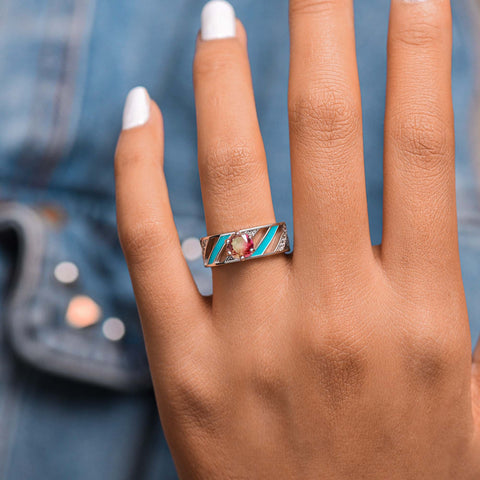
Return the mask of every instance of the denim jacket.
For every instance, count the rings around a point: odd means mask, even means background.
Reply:
[[[202,2],[198,0],[115,0],[0,0],[0,291],[0,480],[66,480],[173,479],[177,477],[157,415],[133,294],[116,233],[114,198],[113,158],[125,95],[131,87],[144,84],[163,110],[166,133],[166,174],[178,231],[195,278],[202,293],[211,293],[210,272],[204,267],[197,251],[186,246],[205,233],[196,157],[196,129],[191,73],[191,67]],[[473,340],[480,334],[480,283],[479,126],[480,108],[475,103],[475,79],[478,12],[473,0],[454,0],[453,83],[457,138],[457,190],[461,258]],[[287,111],[286,107],[288,72],[288,0],[236,0],[232,2],[249,33],[249,46],[259,117],[267,152],[277,218],[292,225]],[[386,0],[356,1],[357,48],[364,110],[365,158],[372,242],[381,243],[382,199],[382,162],[388,8]],[[64,319],[71,300],[78,295],[91,297],[99,309],[99,321],[87,328],[72,328]],[[56,267],[63,262],[73,262],[78,268],[78,277],[73,283],[57,281]],[[117,318],[126,330],[115,340],[104,333],[107,318]]]

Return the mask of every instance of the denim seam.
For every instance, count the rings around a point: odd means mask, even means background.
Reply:
[[[42,103],[51,100],[53,104],[51,116],[51,124],[46,145],[32,160],[29,141],[20,154],[19,162],[30,171],[30,182],[38,186],[46,185],[68,146],[68,141],[72,123],[71,116],[75,99],[75,88],[84,40],[87,31],[90,39],[91,24],[90,5],[94,0],[71,0],[68,12],[57,11],[66,6],[57,0],[50,0],[47,5],[48,14],[54,18],[58,17],[63,24],[68,24],[68,33],[60,35],[52,40],[44,36],[37,60],[36,78],[37,80],[30,123],[29,137],[33,138],[38,125],[45,121],[43,117],[44,113],[41,107]],[[59,71],[54,71],[53,76],[46,78],[46,82],[52,82],[53,98],[44,98],[40,86],[44,80],[42,76],[42,65],[47,64],[47,52],[52,46],[59,49],[61,57]]]
[[[34,181],[38,178],[37,175],[39,169],[34,167],[41,165],[42,160],[45,156],[45,151],[49,149],[50,139],[43,151],[31,158],[31,151],[36,151],[32,148],[31,139],[35,138],[38,124],[42,122],[43,118],[42,116],[44,112],[39,110],[42,104],[43,95],[41,90],[42,80],[42,65],[45,60],[48,49],[49,42],[44,33],[43,36],[36,61],[34,90],[28,128],[26,135],[26,142],[19,154],[19,164],[22,169],[30,174],[25,174],[29,182]],[[47,13],[49,17],[54,17],[55,9],[53,0],[47,0],[45,7]],[[51,138],[51,132],[49,132],[49,138]],[[60,41],[57,38],[57,43]]]
[[[82,46],[88,27],[90,1],[74,0],[71,15],[70,35],[65,40],[62,65],[56,91],[55,106],[55,119],[48,146],[40,163],[44,166],[37,182],[41,185],[47,184],[57,165],[68,148],[68,143],[72,113],[75,97],[75,90],[80,63]]]

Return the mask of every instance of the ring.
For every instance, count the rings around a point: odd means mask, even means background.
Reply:
[[[200,239],[205,267],[214,267],[237,262],[288,252],[290,247],[286,224],[283,222],[279,223],[250,228],[232,232],[204,237]]]

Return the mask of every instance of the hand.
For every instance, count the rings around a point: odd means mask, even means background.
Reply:
[[[163,175],[163,134],[161,112],[142,90],[131,95],[116,155],[117,206],[120,238],[130,270],[142,321],[161,421],[181,478],[213,479],[480,479],[479,417],[480,413],[480,367],[471,361],[469,327],[458,252],[454,167],[454,127],[451,92],[451,12],[448,0],[392,0],[388,50],[388,80],[385,131],[383,244],[372,248],[369,231],[362,150],[362,118],[355,52],[352,0],[291,0],[291,66],[289,104],[295,242],[293,255],[282,255],[214,268],[212,298],[199,295],[180,248]],[[194,79],[198,119],[199,165],[208,234],[215,234],[275,222],[265,156],[257,119],[248,62],[245,31],[227,5],[216,2],[206,8],[194,63]]]

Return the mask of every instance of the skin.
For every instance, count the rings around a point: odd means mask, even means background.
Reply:
[[[144,332],[161,421],[181,479],[480,479],[479,417],[480,413],[480,352],[471,357],[471,341],[459,259],[455,196],[454,133],[451,91],[451,10],[448,0],[392,1],[388,45],[388,80],[385,127],[383,244],[373,248],[370,241],[363,162],[361,103],[355,53],[352,0],[290,0],[291,58],[289,102],[295,253],[213,269],[213,297],[200,296],[180,248],[163,172],[163,132],[161,112],[153,101],[148,124],[121,133],[115,161],[119,234],[132,278]],[[213,234],[275,222],[263,144],[257,121],[244,30],[239,22],[236,38],[197,42],[194,78],[198,123],[199,165],[208,234]]]

